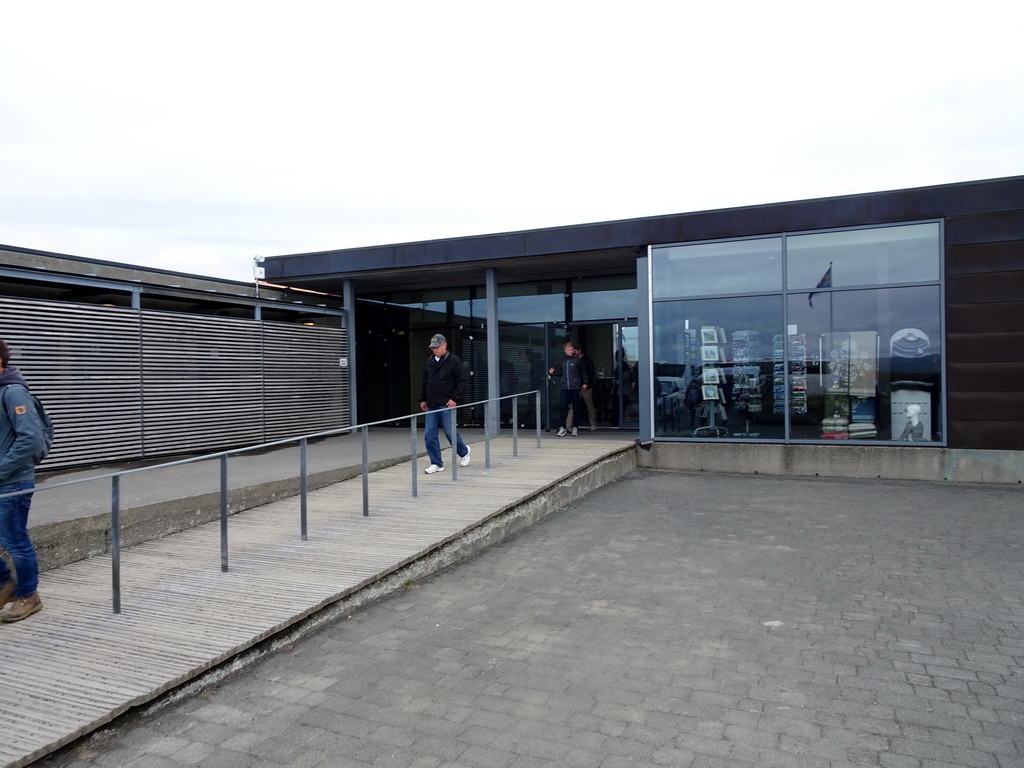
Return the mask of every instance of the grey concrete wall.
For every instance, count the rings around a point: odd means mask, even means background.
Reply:
[[[700,442],[655,442],[648,449],[638,450],[638,467],[645,468],[697,472],[717,472],[869,479],[873,478],[971,483],[1024,484],[1024,452],[935,448],[913,448],[894,446],[749,444]]]

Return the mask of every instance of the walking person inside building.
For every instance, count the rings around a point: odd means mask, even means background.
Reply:
[[[38,415],[25,380],[17,367],[9,365],[10,349],[4,341],[0,340],[0,467],[0,495],[33,489],[35,485],[35,457],[44,441],[44,426]],[[42,603],[37,592],[38,568],[36,553],[28,533],[27,522],[33,493],[23,493],[0,499],[0,547],[10,556],[14,566],[13,575],[4,558],[0,558],[0,623],[19,621],[41,610]]]
[[[596,370],[591,359],[585,356],[584,350],[576,346],[576,356],[581,360],[583,367],[583,380],[588,384],[580,388],[580,398],[587,414],[590,431],[597,430],[597,413],[593,396],[596,379]],[[582,412],[578,414],[572,408],[567,418],[566,428],[569,429],[574,427],[578,428],[581,423]]]
[[[444,467],[438,434],[438,427],[442,429],[450,445],[453,444],[451,410],[462,400],[465,387],[465,375],[462,360],[448,351],[446,337],[436,333],[431,339],[429,345],[431,352],[426,361],[423,373],[420,407],[425,413],[425,445],[431,465],[424,472],[428,474],[444,471]],[[459,464],[464,467],[470,464],[470,449],[465,444],[461,435],[457,435],[456,453],[460,457]]]

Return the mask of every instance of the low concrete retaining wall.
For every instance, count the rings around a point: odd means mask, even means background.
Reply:
[[[716,472],[796,476],[961,482],[966,483],[1024,484],[1024,451],[989,451],[937,448],[913,448],[896,446],[747,444],[743,443],[684,442],[656,442],[638,453],[638,467],[693,472]]]

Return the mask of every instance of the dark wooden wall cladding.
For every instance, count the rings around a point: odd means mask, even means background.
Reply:
[[[946,353],[948,444],[951,448],[1024,450],[1024,193],[1019,182],[1001,184],[997,194],[979,195],[972,212],[946,217]]]

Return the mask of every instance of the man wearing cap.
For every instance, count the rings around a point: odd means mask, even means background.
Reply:
[[[423,374],[420,407],[425,413],[425,444],[431,465],[424,471],[428,474],[444,471],[444,467],[438,435],[438,426],[442,428],[450,444],[454,443],[452,437],[451,412],[447,409],[455,407],[462,398],[465,385],[464,369],[461,359],[448,352],[446,338],[439,333],[430,338],[429,348],[431,352],[426,361]],[[456,451],[460,459],[460,466],[468,466],[470,462],[470,449],[464,443],[461,435],[457,435]]]

